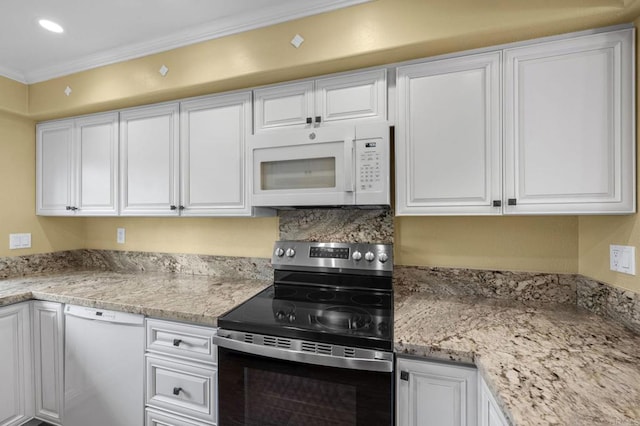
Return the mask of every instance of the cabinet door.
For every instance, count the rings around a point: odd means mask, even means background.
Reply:
[[[146,402],[147,406],[169,411],[215,425],[217,418],[217,403],[218,397],[216,393],[217,375],[217,370],[197,363],[181,362],[168,358],[158,356],[146,355]]]
[[[75,180],[75,206],[79,215],[95,215],[106,216],[118,214],[117,202],[118,138],[118,113],[108,113],[77,119],[75,123],[75,157],[77,166],[77,176]]]
[[[308,120],[314,120],[313,81],[299,82],[268,87],[254,90],[254,132],[257,133],[274,129],[293,128],[297,128],[309,126]]]
[[[33,416],[33,395],[29,313],[29,302],[0,308],[0,361],[0,410],[0,426],[12,426],[21,424]]]
[[[209,424],[201,423],[194,420],[177,416],[157,410],[147,408],[145,411],[145,426],[212,426]]]
[[[63,332],[64,331],[62,304],[51,302],[36,301],[32,303],[33,309],[32,323],[33,327],[35,390],[35,415],[40,419],[62,425],[63,401],[64,392],[63,385]]]
[[[396,127],[396,186],[397,196],[396,207],[398,215],[496,215],[502,212],[500,205],[501,192],[500,67],[500,52],[491,52],[484,54],[460,57],[401,67],[397,69],[398,113],[398,123]]]
[[[506,200],[505,214],[556,214],[635,213],[635,190],[634,77],[633,73],[634,29],[548,42],[505,50],[505,131]]]
[[[120,113],[120,201],[122,215],[174,216],[178,214],[179,150],[178,142],[179,132],[179,104],[175,103],[127,110]]]
[[[315,115],[321,117],[322,124],[341,124],[346,120],[386,120],[387,114],[387,98],[386,69],[361,72],[355,74],[329,77],[316,80],[315,87]]]
[[[37,125],[37,146],[36,150],[37,160],[36,172],[37,176],[37,200],[36,207],[38,215],[73,215],[74,211],[69,209],[73,205],[72,194],[73,164],[72,160],[73,120],[54,121]]]
[[[250,215],[251,211],[247,202],[247,185],[245,159],[245,149],[246,137],[251,125],[251,92],[218,96],[183,102],[181,108],[181,200],[182,215],[191,216],[205,215],[209,216],[224,215]]]
[[[429,361],[422,361],[397,358],[397,396],[396,409],[398,426],[450,426],[475,425],[477,413],[477,372],[475,368],[463,366],[457,366]]]
[[[509,424],[483,379],[480,376],[479,383],[479,388],[478,425],[481,426],[508,426]]]

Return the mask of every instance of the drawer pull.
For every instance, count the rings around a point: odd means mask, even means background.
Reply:
[[[173,390],[173,395],[174,395],[178,396],[183,389],[180,387],[174,387]]]
[[[178,347],[182,342],[182,340],[180,339],[173,339],[173,346]]]

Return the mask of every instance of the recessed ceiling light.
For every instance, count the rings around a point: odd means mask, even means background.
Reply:
[[[61,33],[65,30],[60,25],[52,21],[44,19],[42,19],[38,21],[40,25],[41,26],[49,31],[56,33]]]

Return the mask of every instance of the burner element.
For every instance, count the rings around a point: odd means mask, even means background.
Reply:
[[[367,312],[361,309],[357,308],[341,306],[337,306],[333,307],[329,307],[316,316],[316,320],[320,325],[333,330],[358,330],[368,328],[372,322],[371,317]]]
[[[275,289],[275,297],[278,298],[289,298],[296,294],[298,292],[293,288],[276,286]]]
[[[307,298],[312,301],[317,302],[323,302],[330,301],[336,298],[336,293],[333,291],[315,291],[317,292],[312,292],[307,295]]]
[[[369,306],[380,306],[383,300],[380,296],[373,294],[359,294],[352,296],[351,300],[355,303],[360,305]]]

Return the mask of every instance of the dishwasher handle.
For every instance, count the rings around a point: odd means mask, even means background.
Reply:
[[[144,316],[135,314],[117,311],[113,311],[96,308],[66,304],[64,311],[65,315],[91,320],[122,324],[125,325],[142,326],[144,323]]]

